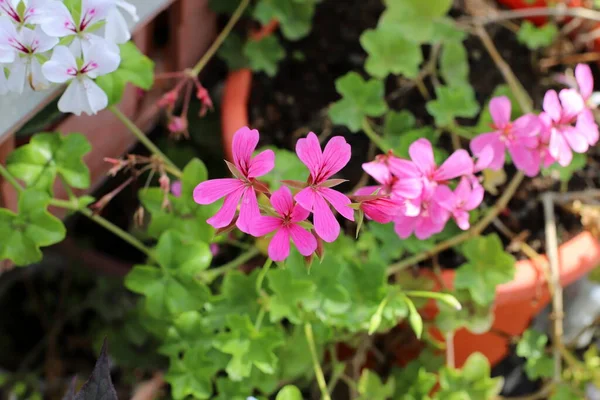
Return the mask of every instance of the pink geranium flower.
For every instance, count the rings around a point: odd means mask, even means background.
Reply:
[[[544,98],[543,105],[545,117],[540,117],[551,120],[549,147],[548,149],[551,156],[555,158],[561,166],[565,166],[569,165],[572,159],[572,151],[579,153],[583,153],[587,151],[593,138],[590,133],[572,125],[585,108],[584,100],[580,94],[574,89],[562,89],[558,95],[554,90],[547,91]]]
[[[449,212],[439,205],[434,198],[432,189],[426,189],[419,200],[414,204],[418,206],[417,211],[414,215],[407,215],[404,213],[398,214],[394,219],[395,226],[395,231],[401,239],[405,239],[414,233],[417,238],[422,240],[442,231],[449,218]]]
[[[394,198],[406,198],[413,199],[417,197],[421,194],[422,182],[418,175],[418,171],[415,165],[411,161],[399,159],[390,153],[383,155],[378,155],[374,161],[362,165],[364,171],[366,172],[378,182],[381,186],[370,186],[369,189],[373,189],[371,193],[380,188],[380,194],[389,194]]]
[[[316,233],[326,242],[334,242],[340,233],[340,226],[331,210],[329,204],[343,216],[349,220],[354,221],[353,209],[348,206],[351,202],[347,196],[330,188],[337,183],[328,181],[329,178],[342,169],[349,161],[351,154],[351,147],[342,136],[333,137],[322,152],[318,138],[311,131],[306,138],[298,140],[296,147],[296,151],[299,158],[308,168],[310,173],[308,186],[295,195],[295,199],[301,206],[313,213],[314,224]]]
[[[466,230],[470,228],[469,219],[469,212],[479,206],[483,200],[484,194],[484,189],[474,176],[470,177],[463,177],[460,181],[455,190],[453,192],[448,186],[442,185],[437,187],[435,194],[438,203],[441,207],[450,212],[456,223],[461,229]]]
[[[485,150],[491,150],[493,154],[492,159],[487,168],[494,170],[499,170],[504,166],[506,149],[510,153],[516,167],[530,176],[535,175],[534,171],[540,167],[531,162],[531,149],[537,146],[537,136],[541,128],[537,115],[527,114],[511,122],[511,102],[506,96],[492,98],[489,107],[493,122],[492,127],[495,131],[482,134],[473,139],[470,144],[471,150],[475,156],[481,156]]]
[[[359,203],[359,207],[363,211],[367,218],[375,221],[379,223],[384,224],[391,222],[394,218],[396,216],[403,211],[403,202],[397,199],[391,198],[379,192],[371,190],[374,187],[364,187],[357,190],[353,198]]]
[[[283,261],[289,256],[290,250],[290,238],[303,256],[310,256],[317,249],[317,240],[310,232],[300,226],[298,223],[305,220],[309,216],[309,212],[299,205],[294,203],[291,191],[286,187],[282,187],[272,193],[270,201],[278,216],[261,216],[254,221],[252,228],[252,236],[260,237],[273,232],[276,232],[270,242],[268,249],[268,253],[270,258],[275,261]]]
[[[215,228],[224,228],[231,224],[241,199],[239,215],[236,225],[242,232],[249,233],[253,221],[260,216],[256,194],[254,186],[257,185],[256,178],[265,175],[273,169],[275,156],[272,150],[265,150],[256,156],[252,157],[259,140],[259,134],[257,130],[251,130],[247,127],[243,127],[236,132],[233,139],[233,153],[234,163],[230,168],[236,177],[230,178],[209,180],[201,183],[194,189],[193,196],[196,203],[206,205],[225,197],[222,208],[212,217],[206,221]]]

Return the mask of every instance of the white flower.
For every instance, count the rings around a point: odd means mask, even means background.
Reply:
[[[136,11],[136,7],[124,0],[117,0],[115,5],[118,7],[111,8],[106,18],[105,33],[105,37],[108,41],[119,44],[122,44],[130,40],[131,36],[126,20],[120,10],[121,9],[127,13],[133,20],[135,22],[140,21]]]
[[[15,60],[16,54],[15,49],[10,40],[12,33],[15,29],[14,25],[8,17],[4,16],[0,16],[0,63],[11,63]]]
[[[6,28],[0,32],[0,42],[6,42],[10,43],[16,53],[15,61],[9,66],[10,74],[8,80],[8,87],[10,91],[22,93],[27,81],[33,90],[44,90],[49,84],[42,74],[40,60],[38,56],[50,50],[58,43],[58,39],[47,36],[38,25],[34,30],[24,27],[19,31],[14,26]]]
[[[79,67],[76,59],[66,46],[59,46],[55,48],[51,59],[43,65],[42,69],[45,76],[49,81],[57,83],[65,83],[70,82],[65,92],[59,101],[58,107],[61,112],[69,112],[79,115],[83,113],[91,115],[107,107],[108,99],[106,93],[92,80],[100,76],[113,72],[119,67],[120,57],[101,44],[95,44],[83,53],[83,61]]]
[[[49,11],[52,4],[58,2],[58,0],[22,0],[25,6],[19,13],[18,5],[21,0],[0,0],[0,14],[6,15],[16,24],[20,26],[27,24],[39,24],[45,19],[47,11]]]
[[[4,95],[4,94],[8,93],[8,85],[6,76],[5,72],[5,68],[4,65],[0,64],[0,95]]]

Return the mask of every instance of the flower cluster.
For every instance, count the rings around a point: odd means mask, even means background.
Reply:
[[[121,62],[118,44],[124,43],[131,38],[123,11],[137,21],[136,8],[125,0],[80,0],[80,2],[70,2],[70,8],[61,0],[0,0],[0,95],[9,92],[22,93],[26,86],[30,86],[32,90],[45,90],[53,84],[69,84],[58,105],[61,112],[95,114],[108,106],[107,94],[93,81],[98,77],[115,71]]]

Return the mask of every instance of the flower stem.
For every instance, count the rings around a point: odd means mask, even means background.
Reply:
[[[313,332],[311,324],[307,322],[304,326],[305,334],[308,343],[312,358],[314,371],[316,376],[317,382],[321,392],[322,400],[331,400],[327,387],[324,375],[322,369],[320,365],[315,343]]]
[[[182,174],[181,170],[151,141],[141,129],[115,106],[110,106],[109,109],[136,137],[150,152],[161,159],[169,167],[169,171],[178,178],[181,178]]]
[[[372,126],[367,118],[364,118],[362,125],[363,130],[368,137],[381,151],[385,153],[390,150],[389,144],[380,136],[376,133]]]
[[[229,271],[236,269],[251,259],[261,253],[257,248],[252,248],[243,253],[233,260],[228,263],[216,268],[210,269],[202,272],[201,277],[203,282],[210,283],[214,280],[221,275],[223,275]]]
[[[261,270],[256,282],[256,291],[260,296],[262,289],[262,285],[268,271],[273,263],[273,261],[269,256],[265,262]]]
[[[4,165],[0,164],[0,175],[11,185],[19,192],[22,192],[24,189],[12,175],[7,169]]]
[[[190,73],[194,75],[192,76],[197,76],[202,70],[214,55],[220,47],[243,14],[246,8],[248,7],[250,0],[242,0],[226,25],[223,30],[215,40],[211,46],[203,56],[193,68]]]

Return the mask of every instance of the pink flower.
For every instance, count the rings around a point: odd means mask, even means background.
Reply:
[[[182,191],[182,182],[180,181],[176,181],[171,184],[171,188],[170,189],[173,196],[179,198],[177,197],[181,197]]]
[[[415,165],[411,161],[399,159],[390,153],[383,155],[378,155],[374,161],[362,165],[364,171],[366,172],[378,182],[381,186],[372,186],[368,187],[372,194],[377,188],[381,189],[381,194],[391,194],[393,198],[408,198],[412,199],[417,197],[421,194],[422,186],[422,181],[418,175],[418,171]]]
[[[438,203],[441,207],[450,212],[457,224],[462,230],[466,230],[470,228],[469,219],[469,212],[479,206],[483,200],[484,194],[484,190],[475,177],[463,177],[460,181],[455,190],[453,192],[448,186],[442,185],[437,187],[435,194]]]
[[[309,216],[309,212],[301,206],[294,203],[290,189],[284,186],[272,193],[270,201],[278,216],[261,216],[255,220],[251,229],[253,236],[260,237],[275,231],[277,231],[270,242],[268,249],[269,257],[274,261],[283,261],[289,256],[290,250],[290,238],[302,255],[307,256],[311,255],[317,248],[317,240],[310,232],[300,226],[298,223],[305,220]]]
[[[556,159],[560,165],[565,166],[569,165],[572,159],[572,151],[579,153],[583,153],[587,151],[592,140],[593,142],[593,133],[582,131],[581,126],[578,128],[571,125],[584,110],[585,106],[582,96],[575,89],[562,89],[558,95],[553,89],[546,92],[543,103],[544,114],[547,116],[542,118],[548,118],[551,122],[549,148],[548,148],[550,155]]]
[[[397,199],[390,198],[384,195],[372,190],[372,187],[364,187],[356,190],[354,197],[355,201],[359,202],[360,208],[368,218],[382,224],[390,223],[394,218],[396,216],[403,211],[403,202]]]
[[[273,169],[275,156],[272,150],[266,150],[254,157],[251,157],[258,143],[259,135],[258,130],[251,130],[247,127],[243,127],[236,132],[233,139],[233,152],[234,164],[231,168],[236,177],[230,178],[209,180],[201,183],[194,189],[193,196],[196,203],[201,204],[210,204],[225,196],[225,200],[221,209],[212,217],[206,221],[215,228],[222,228],[230,225],[235,215],[237,207],[241,200],[239,215],[236,225],[242,232],[249,233],[253,222],[260,214],[255,190],[256,178],[265,175]]]
[[[333,137],[322,152],[318,138],[311,131],[306,138],[298,140],[296,147],[297,154],[301,161],[308,167],[310,174],[308,186],[295,195],[295,199],[301,206],[313,213],[314,224],[316,233],[326,242],[334,242],[340,233],[340,226],[331,210],[329,205],[333,206],[341,215],[354,222],[353,210],[348,206],[351,202],[347,196],[330,188],[336,184],[326,180],[341,170],[349,161],[351,154],[351,147],[342,136]]]
[[[424,240],[433,235],[442,231],[449,218],[449,212],[440,206],[434,199],[432,195],[431,190],[427,190],[418,201],[418,212],[413,216],[402,214],[397,215],[394,220],[395,226],[395,231],[401,239],[407,239],[413,232],[418,239]]]
[[[492,126],[494,131],[489,133],[485,133],[478,136],[471,141],[470,146],[471,150],[475,156],[481,156],[485,150],[491,149],[493,154],[492,159],[487,168],[494,170],[498,170],[504,167],[505,159],[505,153],[508,148],[508,150],[517,168],[524,171],[530,176],[536,168],[539,170],[539,164],[536,165],[531,162],[530,149],[537,145],[537,140],[536,136],[539,132],[541,127],[537,116],[530,114],[526,114],[512,122],[510,121],[511,109],[511,105],[510,101],[506,96],[492,98],[489,108],[494,123]]]
[[[590,106],[596,106],[593,104],[589,104],[592,99],[594,84],[594,80],[591,69],[588,64],[578,64],[575,69],[575,76],[578,90],[581,96],[584,100]]]

